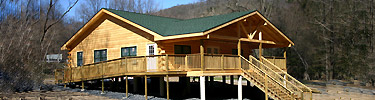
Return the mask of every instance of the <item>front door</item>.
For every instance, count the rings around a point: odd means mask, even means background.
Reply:
[[[156,55],[157,53],[157,44],[155,43],[153,44],[147,44],[146,51],[147,51],[146,53],[148,57],[147,58],[147,71],[156,71],[157,69],[157,57],[152,55]]]

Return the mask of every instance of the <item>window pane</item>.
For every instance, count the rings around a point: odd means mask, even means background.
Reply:
[[[191,54],[191,47],[187,45],[183,47],[183,53],[186,54]]]
[[[137,47],[131,47],[131,52],[130,56],[136,56],[137,55],[136,48]]]
[[[182,54],[182,46],[180,45],[176,45],[175,44],[174,49],[175,54]]]
[[[218,48],[214,48],[214,54],[218,54]]]
[[[232,54],[234,55],[238,55],[238,49],[232,49]]]
[[[83,64],[83,52],[77,52],[77,66],[82,66]]]
[[[94,57],[95,59],[100,58],[100,52],[96,50],[94,52]]]
[[[211,48],[207,48],[207,54],[211,54]]]

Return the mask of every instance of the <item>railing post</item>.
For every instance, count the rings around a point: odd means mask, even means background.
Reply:
[[[188,55],[185,55],[185,68],[183,68],[187,71],[188,68],[189,70],[188,65]]]
[[[221,61],[220,65],[223,71],[224,69],[224,55],[222,53],[221,57]]]
[[[268,78],[265,72],[265,100],[268,100]]]
[[[145,70],[146,73],[147,71],[147,56],[145,56],[143,62],[143,66]]]
[[[104,67],[103,63],[101,63],[102,69],[102,93],[100,94],[104,94]]]
[[[169,71],[169,58],[167,53],[166,55],[166,60],[165,65],[166,63],[165,67],[166,65],[166,70]]]
[[[304,100],[304,92],[302,90],[301,95],[301,100]]]
[[[127,58],[127,57],[124,58],[125,62],[125,66],[124,69],[125,67],[125,72],[128,72],[127,63],[128,63]]]

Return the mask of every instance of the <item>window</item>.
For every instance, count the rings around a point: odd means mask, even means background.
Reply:
[[[94,62],[106,61],[107,59],[107,50],[105,49],[103,50],[95,50],[94,53]]]
[[[232,49],[232,54],[234,55],[238,55],[238,49]],[[243,55],[243,50],[241,48],[241,55]]]
[[[83,52],[77,52],[77,66],[82,66],[83,64]]]
[[[149,55],[155,55],[155,50],[154,45],[149,45],[148,48]]]
[[[121,48],[121,57],[132,56],[137,56],[137,50],[136,46],[132,47],[127,47]]]
[[[175,45],[174,48],[174,53],[177,54],[191,54],[191,47],[188,45]]]
[[[212,52],[211,53],[211,48],[207,48],[207,54],[211,54]]]
[[[211,48],[207,48],[206,53],[209,54],[218,54],[219,53],[219,49],[217,47],[213,47]]]
[[[214,54],[218,54],[218,48],[214,48]]]

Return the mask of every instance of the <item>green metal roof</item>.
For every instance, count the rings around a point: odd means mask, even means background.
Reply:
[[[215,27],[226,23],[233,20],[251,13],[255,11],[251,11],[237,12],[221,15],[205,17],[189,19],[178,19],[165,17],[150,15],[131,12],[118,10],[103,8],[104,9],[109,11],[124,18],[144,27],[159,34],[163,36],[167,36],[184,34],[202,32],[206,31]]]

